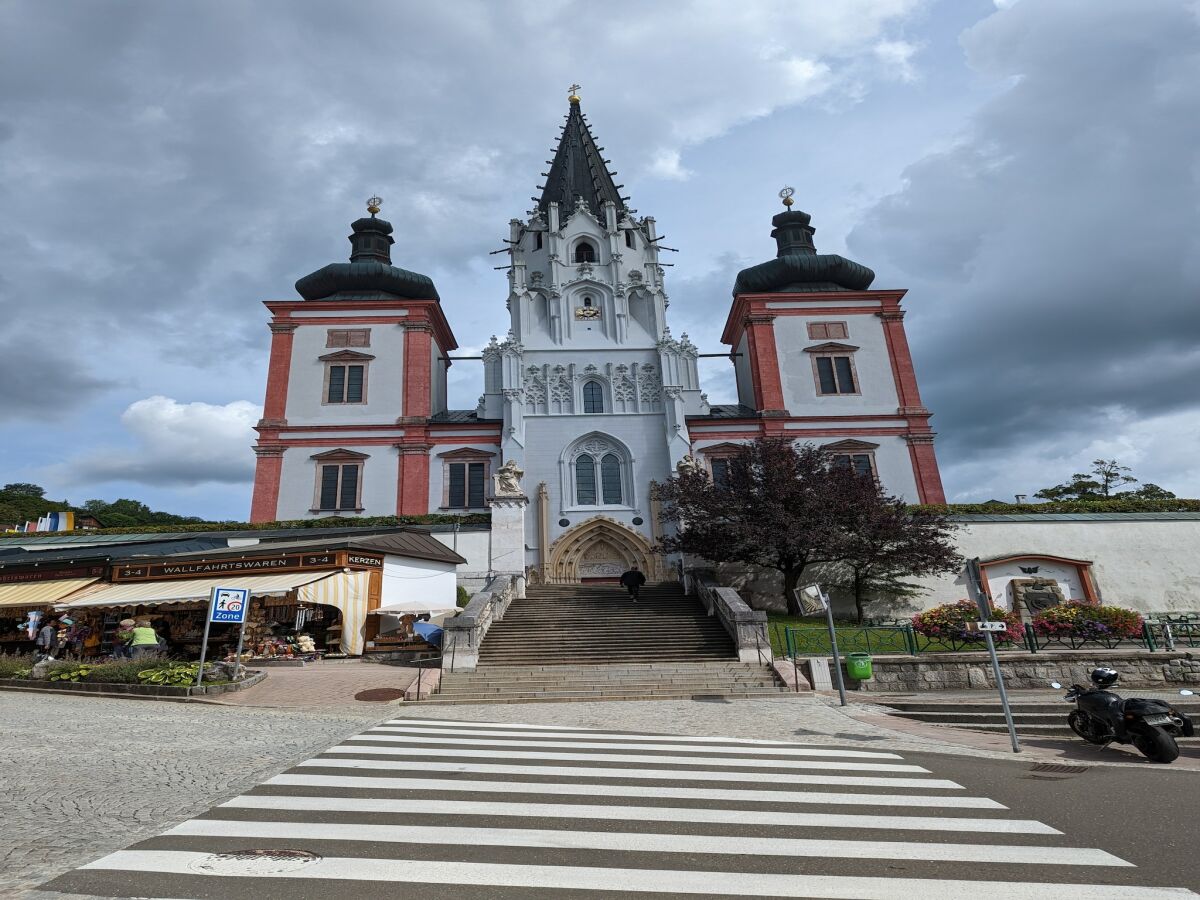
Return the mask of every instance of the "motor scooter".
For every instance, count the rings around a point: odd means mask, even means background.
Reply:
[[[1068,715],[1068,724],[1074,733],[1090,743],[1104,747],[1113,742],[1132,745],[1152,762],[1168,763],[1180,756],[1176,737],[1192,737],[1195,732],[1191,719],[1184,713],[1165,701],[1140,698],[1122,698],[1108,689],[1118,681],[1119,674],[1111,668],[1102,667],[1093,670],[1090,677],[1095,687],[1073,684],[1064,697],[1066,701],[1076,703],[1077,708]],[[1185,689],[1178,692],[1184,696],[1192,696],[1193,692]],[[1057,689],[1063,686],[1053,681],[1052,686]]]

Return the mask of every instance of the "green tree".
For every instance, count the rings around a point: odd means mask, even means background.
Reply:
[[[1074,473],[1068,482],[1037,491],[1034,496],[1046,500],[1105,500],[1117,495],[1117,488],[1125,485],[1138,483],[1138,479],[1126,474],[1131,471],[1130,467],[1120,465],[1117,460],[1095,459],[1092,464],[1092,469],[1087,473]],[[1169,496],[1147,496],[1146,499],[1171,499],[1175,496],[1153,484],[1155,491],[1161,491]],[[1123,496],[1143,496],[1137,492],[1124,492]]]
[[[30,483],[10,483],[4,485],[2,489],[3,493],[8,493],[39,498],[45,497],[45,489],[38,485]]]

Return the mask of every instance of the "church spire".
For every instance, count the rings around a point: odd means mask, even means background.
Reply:
[[[582,198],[597,219],[603,221],[602,204],[606,201],[613,201],[618,211],[625,209],[625,203],[613,178],[601,154],[602,148],[597,146],[581,110],[577,85],[572,85],[569,100],[569,110],[559,143],[538,202],[539,209],[546,213],[551,202],[557,202],[564,215],[573,209],[578,198]]]

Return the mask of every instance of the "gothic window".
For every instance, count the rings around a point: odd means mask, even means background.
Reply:
[[[583,404],[585,413],[604,413],[603,389],[600,384],[595,381],[588,381],[583,384]]]
[[[563,473],[567,480],[563,487],[563,496],[573,499],[575,505],[582,507],[609,506],[633,506],[634,502],[632,498],[631,461],[629,454],[619,443],[605,435],[594,434],[583,437],[563,453],[564,466]]]
[[[314,505],[313,511],[339,512],[343,511],[362,512],[361,494],[363,465],[368,455],[346,450],[334,450],[312,456],[317,463]]]
[[[627,229],[624,234],[624,238],[626,247],[631,249],[635,248],[635,241],[632,229]]]
[[[586,308],[591,308],[593,305],[592,297],[586,295],[583,299],[583,306]]]
[[[534,250],[541,250],[543,247],[543,232],[539,231],[534,232]]]
[[[591,242],[585,239],[580,241],[576,246],[574,252],[574,263],[594,263],[596,260],[596,248]]]
[[[595,461],[592,456],[582,455],[575,462],[576,488],[576,495],[577,503],[582,506],[596,505],[597,499],[595,468]]]

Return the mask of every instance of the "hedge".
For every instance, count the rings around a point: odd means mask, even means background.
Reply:
[[[1003,503],[952,504],[944,505],[916,505],[909,508],[912,512],[948,515],[967,514],[1043,514],[1185,512],[1200,512],[1200,500],[1192,499],[1149,500],[1114,498],[1100,501],[1059,501],[1027,504]]]
[[[490,513],[473,513],[464,515],[436,514],[408,516],[385,516],[352,518],[340,517],[256,523],[234,522],[229,521],[172,525],[147,525],[94,529],[74,533],[102,535],[176,533],[191,533],[221,531],[251,531],[280,529],[370,527],[420,525],[489,525]],[[62,533],[45,532],[21,534],[22,538],[50,538],[61,537]]]

